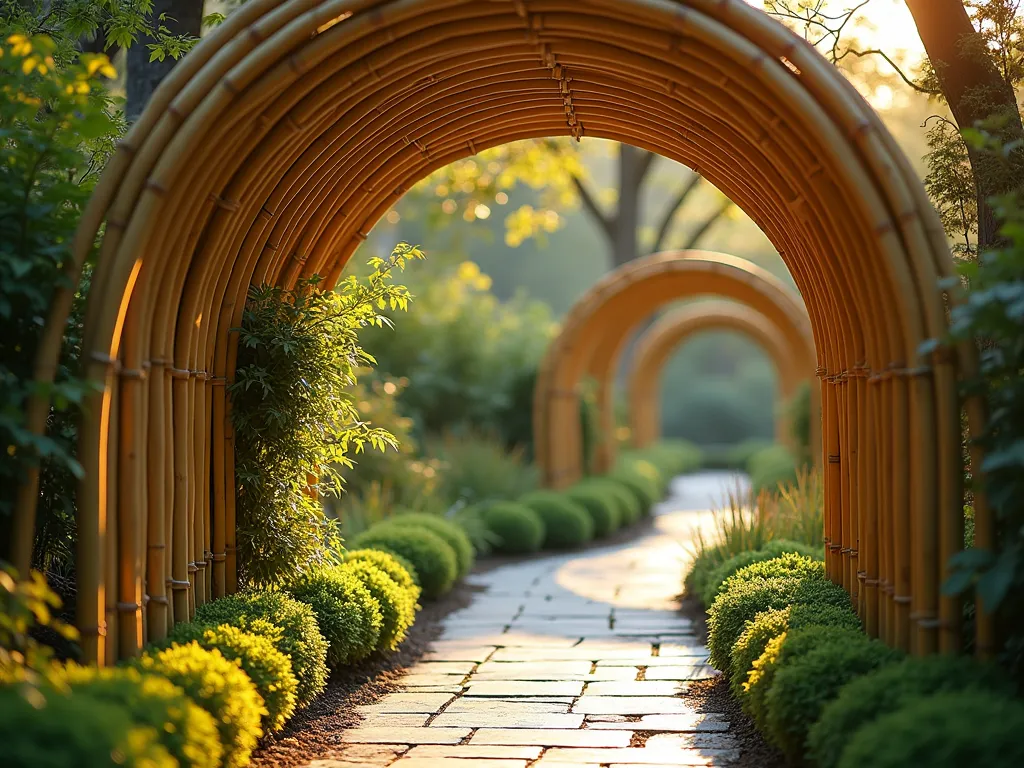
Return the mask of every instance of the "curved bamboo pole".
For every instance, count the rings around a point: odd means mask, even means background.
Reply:
[[[166,79],[110,164],[79,231],[70,269],[74,278],[102,221],[107,225],[93,280],[84,344],[88,375],[107,386],[91,402],[81,433],[80,457],[87,471],[79,499],[79,620],[88,657],[107,661],[132,652],[142,639],[189,615],[191,605],[235,586],[232,441],[225,387],[232,380],[235,356],[233,336],[250,283],[281,282],[318,272],[335,279],[374,223],[415,181],[446,163],[507,141],[542,136],[595,136],[636,144],[698,169],[754,219],[783,256],[806,303],[813,334],[823,412],[824,459],[838,462],[838,490],[829,479],[829,519],[839,522],[829,556],[831,572],[863,583],[863,613],[877,613],[883,637],[919,651],[956,648],[959,635],[957,601],[937,596],[946,556],[959,547],[957,372],[974,365],[970,348],[957,359],[920,359],[919,342],[943,334],[946,318],[936,279],[953,271],[951,259],[921,185],[879,120],[841,75],[802,40],[741,0],[352,0],[251,0],[202,41]],[[40,382],[50,377],[67,309],[57,301],[36,368]],[[33,492],[19,506],[19,524],[30,529]],[[980,531],[990,530],[984,497],[976,498]],[[45,407],[32,408],[34,430],[44,427]],[[984,413],[972,405],[972,430],[982,429]],[[989,625],[984,614],[978,630],[983,645]]]
[[[660,378],[665,366],[677,350],[688,342],[695,334],[714,331],[731,331],[743,335],[762,348],[774,366],[777,376],[780,402],[789,402],[806,376],[801,376],[794,361],[798,354],[789,349],[778,330],[769,325],[766,317],[741,305],[725,301],[708,301],[671,311],[657,321],[639,337],[633,350],[627,382],[628,411],[631,443],[636,449],[649,446],[661,437],[661,393]],[[784,444],[792,444],[790,420],[780,410],[776,414],[775,439]],[[813,351],[806,356],[813,359]]]

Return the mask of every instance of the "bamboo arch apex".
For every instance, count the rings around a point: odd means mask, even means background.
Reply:
[[[692,336],[701,332],[727,330],[739,333],[760,346],[772,361],[777,375],[780,402],[789,402],[795,394],[801,382],[813,376],[813,370],[800,372],[795,361],[801,356],[788,347],[782,335],[763,315],[742,305],[725,301],[709,301],[675,310],[665,315],[640,336],[634,349],[627,383],[628,411],[632,445],[637,448],[643,448],[657,441],[661,433],[661,376],[665,366],[678,348],[685,344]],[[775,440],[792,448],[794,444],[790,420],[781,410],[776,413]],[[819,413],[811,415],[812,421],[821,421]],[[812,448],[813,456],[820,456],[820,448]]]
[[[536,458],[543,475],[551,485],[567,485],[584,474],[577,415],[579,402],[565,396],[551,397],[549,392],[574,392],[585,375],[597,380],[601,426],[596,441],[594,469],[601,474],[610,470],[615,462],[614,384],[622,353],[633,331],[662,307],[677,301],[713,296],[731,299],[760,314],[762,324],[777,330],[794,356],[793,366],[805,376],[812,376],[817,364],[810,323],[799,296],[776,277],[749,261],[725,254],[692,250],[657,253],[619,267],[586,292],[570,311],[558,337],[550,345],[537,380],[534,397]],[[816,388],[812,388],[812,412],[817,412]]]
[[[510,141],[550,136],[597,137],[630,143],[696,168],[755,220],[782,255],[805,301],[818,354],[823,410],[829,574],[853,595],[869,632],[921,653],[958,648],[960,603],[939,593],[947,557],[962,547],[958,377],[976,364],[969,344],[956,359],[918,357],[920,342],[945,334],[945,305],[935,286],[954,271],[943,230],[909,162],[873,111],[836,69],[803,40],[745,2],[686,0],[250,0],[207,36],[169,74],[108,165],[74,241],[68,272],[74,278],[105,221],[82,341],[88,376],[105,386],[89,403],[78,446],[85,474],[79,493],[78,618],[86,659],[107,662],[132,655],[204,601],[236,589],[234,457],[226,386],[234,377],[236,328],[250,283],[286,284],[316,272],[334,279],[375,223],[416,181],[449,162]],[[63,293],[53,305],[35,369],[40,383],[52,378],[68,304]],[[975,496],[978,544],[990,543],[992,527],[983,495]],[[31,532],[36,493],[20,492],[16,524]],[[30,429],[45,429],[46,399],[30,405]],[[980,615],[978,648],[992,646],[991,621]],[[968,410],[974,435],[984,428],[984,412],[975,401]]]

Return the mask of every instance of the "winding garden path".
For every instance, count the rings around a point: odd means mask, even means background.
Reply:
[[[726,766],[738,757],[736,744],[722,715],[696,713],[681,696],[689,682],[715,674],[706,663],[707,654],[676,607],[690,550],[687,546],[695,526],[709,523],[707,508],[723,494],[723,474],[677,478],[672,497],[659,506],[652,530],[643,537],[617,546],[509,565],[473,577],[473,584],[484,589],[469,607],[447,616],[441,637],[403,679],[405,688],[362,708],[363,723],[341,734],[339,749],[330,758],[313,762],[310,768],[347,768],[394,765],[398,768],[544,768],[596,766]]]

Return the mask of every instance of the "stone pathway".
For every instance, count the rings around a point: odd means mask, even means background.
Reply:
[[[471,578],[473,583],[485,588],[472,605],[447,617],[441,637],[403,679],[405,688],[359,710],[363,723],[341,734],[342,747],[332,759],[313,762],[309,768],[354,768],[358,766],[394,766],[398,768],[556,768],[729,765],[739,754],[723,715],[694,713],[680,696],[690,681],[717,674],[706,663],[708,650],[697,643],[688,621],[678,614],[676,600],[690,554],[687,544],[696,525],[707,525],[711,515],[699,511],[718,501],[735,476],[717,474],[677,477],[672,498],[659,505],[653,533],[621,546],[524,562]]]

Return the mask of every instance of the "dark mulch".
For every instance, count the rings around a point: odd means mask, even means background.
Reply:
[[[397,689],[404,670],[422,656],[440,632],[440,620],[449,613],[469,605],[476,589],[462,582],[441,599],[424,605],[406,639],[397,651],[386,655],[380,655],[337,671],[331,676],[326,689],[309,707],[296,714],[281,733],[266,738],[253,756],[252,765],[258,768],[287,768],[306,764],[312,760],[326,757],[341,744],[340,731],[358,724],[360,717],[353,711],[356,706],[374,703],[384,695]]]
[[[740,759],[735,768],[786,768],[787,764],[781,753],[766,742],[751,720],[743,711],[739,703],[731,694],[728,681],[723,674],[712,679],[692,682],[683,696],[697,713],[723,713],[730,722],[730,732],[737,740],[740,750]],[[691,620],[700,642],[707,644],[706,612],[696,597],[683,595],[681,599],[681,613]]]

